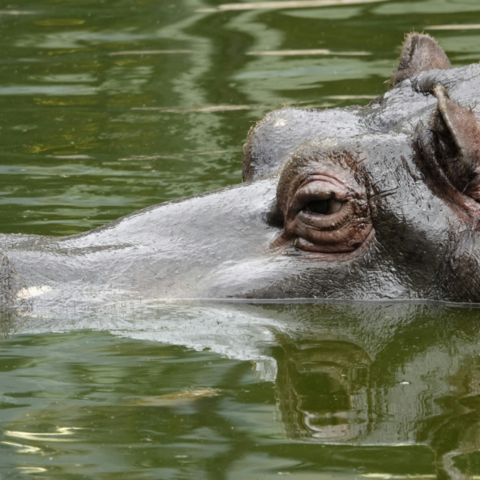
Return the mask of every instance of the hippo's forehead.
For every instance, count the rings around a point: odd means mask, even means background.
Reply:
[[[435,70],[418,74],[412,78],[407,79],[384,94],[378,97],[365,107],[354,107],[322,110],[294,108],[285,108],[271,112],[252,129],[245,147],[243,173],[244,181],[261,177],[278,170],[281,162],[303,144],[312,140],[331,138],[341,140],[372,133],[400,132],[413,136],[420,124],[427,123],[437,104],[436,98],[427,92],[436,84],[442,84],[448,88],[451,98],[458,103],[474,105],[480,98],[480,65],[471,65],[467,67],[449,70]]]
[[[251,133],[245,147],[243,179],[248,180],[261,177],[278,170],[281,162],[303,145],[315,140],[335,139],[337,142],[378,130],[375,126],[373,129],[370,124],[377,124],[377,116],[366,117],[366,107],[349,107],[351,108],[320,110],[309,110],[297,108],[285,108],[271,112],[262,120],[258,123]]]
[[[348,109],[314,110],[309,110],[297,108],[285,108],[271,112],[262,120],[258,123],[251,133],[245,146],[244,165],[244,180],[261,177],[268,174],[277,169],[283,159],[294,152],[301,144],[313,139],[329,138],[346,138],[354,136],[365,131],[360,122],[361,107],[353,107]]]

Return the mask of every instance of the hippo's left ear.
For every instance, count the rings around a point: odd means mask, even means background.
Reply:
[[[428,126],[420,134],[419,143],[426,160],[433,160],[442,168],[450,182],[454,185],[459,192],[480,202],[480,126],[476,115],[472,109],[460,106],[451,99],[443,85],[437,85],[432,89],[438,101],[438,109]]]
[[[403,46],[396,72],[390,80],[390,83],[394,86],[409,78],[422,72],[438,69],[448,69],[452,67],[446,54],[433,38],[425,34],[412,33],[407,36]]]

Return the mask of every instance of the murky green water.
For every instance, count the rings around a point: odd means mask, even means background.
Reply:
[[[293,305],[203,305],[146,305],[139,311],[120,307],[83,317],[4,319],[1,330],[8,335],[0,346],[0,478],[254,480],[289,476],[296,479],[371,478],[474,478],[480,475],[480,314],[479,310],[406,304]],[[0,227],[2,232],[62,235],[84,231],[148,205],[240,182],[242,147],[249,127],[267,111],[283,105],[327,107],[364,103],[385,90],[384,81],[391,75],[404,33],[414,29],[433,33],[456,67],[480,60],[480,3],[476,0],[364,1],[260,2],[221,5],[220,0],[47,0],[8,2],[0,1]]]

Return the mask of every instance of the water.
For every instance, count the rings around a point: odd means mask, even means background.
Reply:
[[[0,473],[5,479],[85,478],[249,480],[279,478],[474,478],[480,475],[479,412],[480,372],[478,310],[409,304],[229,305],[203,303],[121,306],[88,316],[65,315],[61,318],[6,318],[2,322],[0,412]],[[384,81],[392,74],[403,35],[413,29],[433,33],[456,67],[480,60],[480,26],[475,24],[480,10],[478,0],[344,1],[342,5],[283,4],[259,2],[222,5],[218,0],[26,1],[0,3],[0,228],[2,232],[62,235],[84,231],[148,205],[240,182],[242,149],[249,127],[267,111],[284,105],[326,107],[364,104],[385,89]]]

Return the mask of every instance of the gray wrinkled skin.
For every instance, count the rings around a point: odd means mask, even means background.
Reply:
[[[431,88],[442,84],[453,103],[465,107],[474,106],[480,97],[480,65],[471,65],[464,68],[422,71],[393,85],[392,89],[366,106],[321,111],[286,108],[269,113],[251,132],[245,149],[244,184],[147,208],[86,233],[63,238],[17,235],[0,235],[1,252],[0,299],[5,305],[23,305],[28,301],[30,309],[77,308],[112,302],[147,299],[219,298],[276,299],[311,298],[373,300],[386,299],[417,299],[480,303],[479,257],[476,202],[459,191],[452,198],[425,153],[435,150],[436,162],[442,164],[441,153],[460,151],[439,118],[438,101]],[[320,165],[329,152],[346,152],[352,160],[343,170],[352,174],[365,190],[373,229],[368,239],[352,252],[316,254],[297,248],[294,240],[289,239],[279,248],[271,246],[284,232],[284,221],[277,192],[280,177],[290,179],[287,169],[292,168],[292,157],[304,159],[309,168],[330,168],[328,163]],[[439,138],[444,139],[441,148],[429,148]]]

